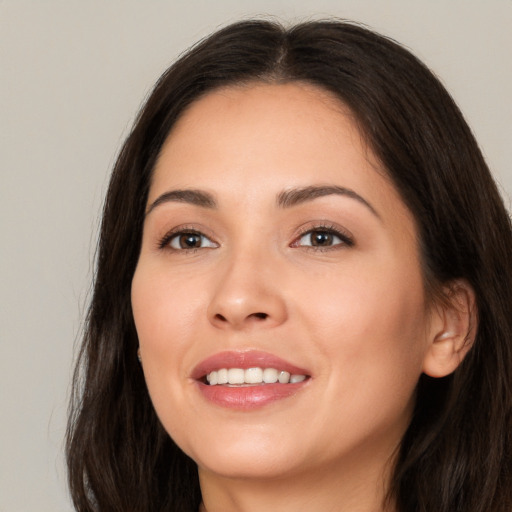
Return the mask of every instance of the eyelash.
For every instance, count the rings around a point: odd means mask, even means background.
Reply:
[[[333,250],[338,250],[344,247],[353,247],[355,243],[352,236],[339,228],[332,225],[320,224],[321,225],[310,226],[302,230],[289,247],[301,247],[306,250],[321,252],[325,252]],[[158,242],[158,248],[177,252],[192,253],[196,252],[200,249],[209,248],[213,247],[201,247],[181,248],[179,249],[171,247],[170,244],[174,238],[184,235],[192,235],[202,237],[208,240],[213,244],[218,247],[217,243],[213,241],[203,233],[193,228],[182,227],[172,230],[164,235]],[[328,246],[299,245],[299,241],[306,235],[316,233],[324,233],[339,238],[341,242]]]
[[[214,244],[218,246],[215,242],[211,241],[210,238],[203,233],[193,228],[188,228],[185,226],[181,226],[183,227],[176,228],[167,233],[159,240],[158,244],[158,248],[177,252],[192,253],[196,252],[204,247],[179,248],[181,249],[174,248],[170,246],[170,244],[174,238],[184,235],[194,235],[199,237],[203,237],[210,241]]]
[[[320,225],[309,226],[303,229],[297,238],[292,242],[291,247],[301,247],[304,249],[319,252],[324,252],[341,249],[344,247],[353,247],[355,244],[353,237],[345,231],[331,224],[318,224]],[[298,243],[305,235],[316,233],[323,233],[334,236],[340,239],[341,242],[326,247],[309,245],[298,245]]]

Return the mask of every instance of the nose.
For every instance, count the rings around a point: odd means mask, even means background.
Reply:
[[[253,253],[230,258],[224,262],[225,267],[219,272],[208,309],[208,319],[215,328],[239,330],[258,328],[267,328],[279,326],[287,320],[287,311],[285,298],[278,277],[279,272],[278,265],[262,255]]]

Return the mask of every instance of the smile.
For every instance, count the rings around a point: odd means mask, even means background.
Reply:
[[[206,380],[210,386],[220,385],[235,386],[249,386],[280,383],[281,384],[298,383],[304,381],[307,376],[303,374],[292,374],[288,371],[269,368],[254,367],[245,369],[239,368],[224,368],[212,371],[206,375]]]
[[[242,411],[256,410],[268,405],[290,398],[309,387],[312,380],[311,372],[272,354],[254,350],[246,351],[229,351],[221,352],[209,357],[201,362],[193,369],[191,376],[199,393],[206,402],[219,407]]]

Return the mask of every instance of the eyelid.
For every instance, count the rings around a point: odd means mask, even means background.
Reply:
[[[289,247],[300,247],[311,250],[320,251],[339,249],[343,247],[352,247],[355,243],[354,237],[347,229],[329,221],[313,221],[300,226],[296,232]],[[157,241],[157,249],[165,249],[178,252],[196,251],[200,249],[208,249],[218,247],[221,245],[209,231],[202,226],[185,224],[176,226],[169,230],[161,237]],[[183,248],[179,249],[170,247],[170,243],[173,238],[179,235],[189,233],[204,237],[212,243],[215,247],[209,247]],[[330,233],[338,237],[342,242],[331,246],[321,247],[323,246],[301,245],[299,243],[300,239],[306,235],[316,231],[320,231]]]
[[[345,228],[331,222],[323,221],[319,221],[318,223],[314,222],[301,226],[293,241],[290,245],[290,247],[300,247],[313,250],[332,250],[344,247],[351,247],[355,245],[354,236]],[[299,245],[298,243],[303,236],[316,231],[330,233],[338,237],[342,242],[335,245],[323,247],[317,246]]]
[[[157,248],[167,250],[179,252],[196,251],[199,249],[208,249],[214,247],[203,247],[179,249],[171,247],[170,244],[171,240],[176,237],[183,234],[194,234],[205,238],[211,242],[215,247],[219,247],[220,245],[211,234],[205,232],[206,228],[189,225],[180,225],[169,230],[161,237],[157,240]]]
[[[188,250],[193,250],[209,248],[216,248],[218,245],[211,241],[208,237],[203,234],[194,232],[186,232],[177,233],[170,237],[168,244],[169,248],[179,251]],[[182,238],[187,239],[191,237],[198,240],[200,245],[199,247],[194,246],[188,247],[181,247]]]

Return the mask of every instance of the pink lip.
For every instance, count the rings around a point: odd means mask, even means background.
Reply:
[[[199,363],[194,369],[191,376],[194,379],[199,380],[212,371],[224,368],[237,368],[246,369],[254,367],[269,368],[274,368],[278,370],[286,371],[292,374],[309,375],[308,371],[302,368],[296,366],[274,355],[264,352],[252,350],[250,351],[227,351],[215,354]]]
[[[225,408],[241,410],[246,410],[256,409],[277,401],[294,395],[311,381],[310,377],[300,383],[278,384],[265,384],[242,387],[231,387],[222,385],[212,386],[205,384],[203,380],[204,376],[212,371],[224,368],[240,368],[245,369],[253,367],[274,368],[296,374],[310,376],[309,372],[269,353],[257,351],[237,352],[229,351],[216,354],[199,363],[190,376],[195,379],[199,390],[204,398],[214,404]]]

